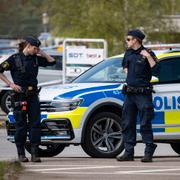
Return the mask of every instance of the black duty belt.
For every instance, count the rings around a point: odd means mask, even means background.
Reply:
[[[154,88],[149,86],[145,87],[133,87],[125,84],[123,87],[122,92],[124,94],[147,94],[154,93],[156,92],[152,89]]]
[[[21,97],[26,97],[34,95],[38,95],[41,89],[42,88],[32,87],[34,86],[29,86],[27,87],[21,87],[21,92],[17,92],[13,91],[12,96],[15,95],[20,97],[23,96]]]

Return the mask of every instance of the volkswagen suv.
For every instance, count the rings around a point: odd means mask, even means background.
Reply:
[[[65,147],[71,144],[77,145],[81,145],[85,152],[92,157],[101,157],[103,158],[114,157],[123,151],[123,145],[121,121],[122,109],[124,100],[124,96],[122,93],[122,87],[125,81],[126,75],[121,66],[123,55],[120,55],[106,59],[84,73],[74,80],[72,83],[63,85],[55,85],[43,88],[40,94],[41,106],[41,123],[42,127],[41,138],[41,145],[39,149],[40,155],[46,157],[54,156],[62,152]],[[169,143],[175,152],[180,154],[180,52],[170,52],[158,55],[161,67],[158,77],[153,77],[152,80],[155,92],[153,95],[153,100],[155,115],[152,124],[155,142]],[[7,124],[8,141],[14,142],[15,122],[12,112],[11,114],[10,112]],[[137,120],[137,143],[142,141],[139,131],[140,129],[140,124]],[[28,139],[26,149],[30,151]]]

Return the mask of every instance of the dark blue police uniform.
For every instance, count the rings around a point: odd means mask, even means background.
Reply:
[[[13,111],[16,122],[16,126],[15,141],[17,147],[18,155],[25,155],[24,146],[26,141],[27,133],[29,133],[29,139],[32,146],[38,146],[40,143],[40,131],[41,133],[40,124],[40,107],[38,95],[38,90],[37,86],[38,82],[37,80],[38,70],[39,66],[47,66],[52,65],[56,62],[49,62],[43,57],[35,55],[30,55],[26,56],[22,53],[18,53],[13,55],[0,65],[0,72],[2,73],[6,70],[10,70],[12,78],[15,84],[19,85],[22,89],[21,93],[14,92],[13,99],[13,103],[14,109]],[[23,106],[22,102],[26,102],[28,104]],[[22,108],[26,106],[27,110]],[[29,132],[27,131],[29,125]]]
[[[122,64],[124,68],[128,68],[128,72],[126,80],[128,87],[132,87],[132,92],[127,94],[126,93],[123,109],[122,119],[123,135],[124,143],[126,152],[130,154],[134,154],[134,147],[136,144],[136,127],[137,115],[139,115],[140,125],[140,132],[142,136],[142,140],[146,145],[145,154],[152,152],[153,148],[153,137],[151,121],[153,117],[154,113],[153,107],[152,98],[151,88],[152,86],[150,82],[152,75],[152,71],[150,66],[148,60],[140,55],[141,50],[146,49],[142,46],[136,50],[130,49],[126,51]],[[138,92],[138,88],[144,90],[144,92]],[[151,51],[151,56],[156,56]],[[133,91],[137,90],[137,93]],[[147,87],[147,92],[145,91]],[[149,93],[148,91],[149,87]]]

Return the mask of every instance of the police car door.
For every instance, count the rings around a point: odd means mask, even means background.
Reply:
[[[166,139],[180,139],[180,56],[172,56],[174,57],[170,57],[162,59],[161,58],[160,65],[160,71],[158,79],[158,83],[154,84],[154,89],[156,93],[154,94],[153,95],[153,99],[155,114],[155,116],[153,120],[153,130],[155,137],[156,138],[160,139],[164,139],[166,136]]]

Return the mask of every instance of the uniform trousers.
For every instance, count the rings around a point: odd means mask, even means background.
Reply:
[[[134,147],[136,144],[136,129],[137,119],[139,120],[140,124],[140,131],[142,138],[142,142],[146,144],[145,153],[145,154],[150,153],[152,153],[153,149],[153,137],[152,126],[152,122],[151,122],[154,116],[154,112],[152,100],[152,94],[150,93],[148,94],[129,94],[125,95],[125,101],[123,106],[122,117],[122,127],[123,139],[126,152],[130,154],[134,154]]]
[[[14,102],[19,102],[26,101],[27,103],[27,110],[22,110],[22,106],[18,106],[14,107],[14,111],[13,112],[16,123],[15,141],[17,149],[19,155],[23,155],[25,154],[24,150],[24,146],[26,142],[27,137],[27,133],[28,134],[31,146],[32,145],[37,146],[40,144],[41,134],[40,114],[40,107],[39,98],[37,94],[32,95],[27,97],[24,97],[22,94],[16,93],[14,98]]]

